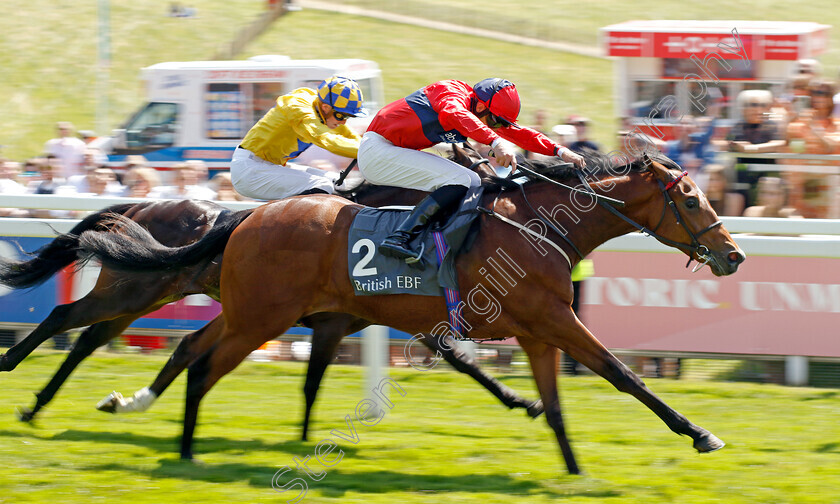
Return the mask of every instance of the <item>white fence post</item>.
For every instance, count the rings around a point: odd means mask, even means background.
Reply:
[[[366,368],[366,391],[370,391],[378,386],[382,379],[388,377],[389,353],[389,331],[388,327],[377,325],[372,325],[362,330],[362,363]]]
[[[797,386],[805,386],[808,384],[809,372],[809,361],[807,357],[801,356],[786,356],[785,361],[785,380],[788,385]]]

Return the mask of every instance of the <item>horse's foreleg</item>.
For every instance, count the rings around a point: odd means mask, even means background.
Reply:
[[[326,369],[334,357],[338,345],[345,333],[333,327],[325,327],[315,324],[313,328],[312,349],[310,356],[305,383],[303,388],[305,397],[305,411],[302,429],[302,441],[307,440],[312,408],[316,399],[320,384]]]
[[[560,355],[557,348],[528,339],[522,338],[519,343],[528,355],[533,373],[545,410],[547,423],[554,431],[569,474],[580,474],[580,470],[577,464],[565,430],[558,393],[557,382],[557,367]]]
[[[21,341],[16,344],[0,357],[0,371],[11,371],[40,345],[51,337],[68,329],[85,325],[85,323],[74,323],[76,311],[77,302],[56,306],[50,313],[47,318],[43,321],[28,335]]]
[[[371,324],[367,321],[347,314],[331,313],[319,313],[304,318],[303,322],[313,329],[312,347],[304,386],[305,404],[305,411],[302,429],[302,440],[307,441],[312,409],[325,371],[334,358],[338,344],[344,336],[360,331]]]
[[[36,394],[36,402],[32,409],[20,409],[19,416],[22,421],[32,421],[37,413],[52,400],[59,389],[78,365],[98,348],[120,335],[125,328],[137,317],[130,315],[109,321],[96,323],[82,332],[59,369],[42,391]]]
[[[459,372],[469,375],[488,390],[506,406],[511,409],[516,408],[525,408],[533,419],[543,413],[543,405],[541,401],[529,401],[521,397],[517,393],[482,370],[469,355],[450,338],[444,344],[443,339],[446,335],[423,334],[422,342],[434,352],[439,352],[443,358]]]
[[[663,420],[671,430],[681,435],[689,435],[694,441],[693,446],[700,452],[714,451],[723,447],[724,443],[708,431],[692,423],[685,417],[673,409],[647,388],[643,381],[599,342],[583,324],[570,311],[564,316],[572,321],[563,328],[567,330],[557,344],[573,358],[604,378],[619,390],[635,397]]]
[[[249,354],[274,335],[282,332],[293,323],[294,319],[278,331],[268,331],[266,327],[259,327],[266,332],[262,336],[255,331],[248,334],[237,334],[225,328],[217,342],[204,354],[189,366],[184,421],[184,428],[181,440],[181,458],[190,461],[193,457],[192,446],[200,403],[202,399],[218,380],[238,366]]]
[[[221,314],[200,329],[191,333],[183,338],[174,352],[151,385],[136,392],[133,397],[126,399],[118,392],[114,392],[98,403],[97,410],[112,413],[143,412],[151,406],[186,367],[209,349],[218,339],[224,324],[224,320]]]
[[[74,328],[91,325],[101,321],[110,320],[128,314],[133,314],[137,317],[156,308],[156,303],[162,294],[153,286],[140,283],[113,284],[117,287],[101,288],[97,287],[81,299],[67,304],[56,306],[42,323],[22,341],[13,347],[4,355],[0,357],[0,371],[11,371],[27,356],[50,337]],[[123,292],[133,292],[128,298]]]

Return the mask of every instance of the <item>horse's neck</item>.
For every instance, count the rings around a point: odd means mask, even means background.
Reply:
[[[565,235],[583,255],[587,255],[600,245],[609,240],[635,230],[633,226],[582,194],[574,201],[570,193],[546,183],[535,185],[525,189],[530,204],[541,216],[562,231],[566,231]],[[649,225],[650,218],[641,214],[644,204],[654,196],[654,188],[641,173],[633,173],[627,176],[610,179],[616,185],[608,192],[603,190],[607,181],[592,186],[596,192],[625,201],[626,206],[617,210],[631,219],[643,225]],[[523,199],[520,191],[510,198],[515,206],[517,214],[522,213],[522,217],[515,219],[519,221],[529,221],[536,217]],[[549,231],[545,237],[565,248],[569,248],[555,231]],[[573,261],[577,260],[576,254],[569,254]]]

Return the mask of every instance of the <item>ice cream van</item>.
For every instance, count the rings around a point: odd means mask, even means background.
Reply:
[[[141,77],[145,85],[147,102],[110,136],[97,139],[95,145],[107,153],[111,167],[122,168],[128,155],[142,155],[158,170],[168,170],[181,161],[198,159],[205,162],[211,171],[227,169],[234,149],[248,131],[275,103],[277,97],[299,87],[316,87],[326,76],[339,75],[357,80],[363,92],[366,106],[372,113],[383,106],[383,88],[380,69],[375,62],[355,59],[293,60],[286,56],[266,55],[238,61],[161,62],[141,70]],[[327,158],[342,169],[351,160],[336,157],[312,145],[299,159]],[[369,119],[351,119],[349,125],[362,132],[369,123]]]

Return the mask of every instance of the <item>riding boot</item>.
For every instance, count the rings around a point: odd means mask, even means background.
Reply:
[[[401,259],[415,258],[418,254],[409,246],[409,242],[420,234],[440,213],[449,209],[462,200],[467,190],[465,186],[449,185],[437,189],[416,205],[414,209],[398,228],[379,245],[378,249],[380,253],[386,256]],[[422,263],[417,264],[422,270]]]

